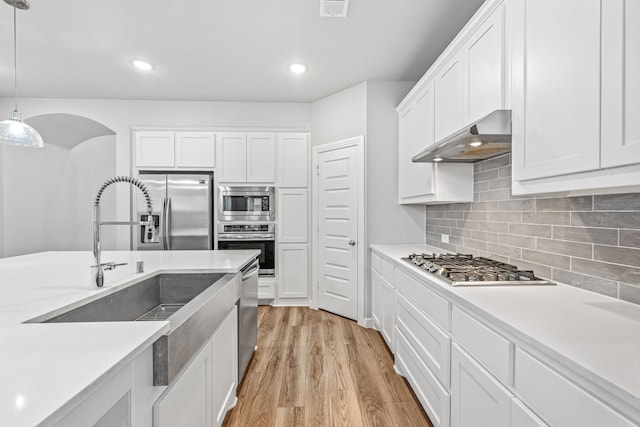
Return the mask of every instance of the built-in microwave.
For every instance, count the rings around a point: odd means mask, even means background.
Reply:
[[[218,209],[218,219],[221,221],[275,221],[275,188],[270,186],[260,187],[220,186],[218,189],[218,196],[219,200]]]

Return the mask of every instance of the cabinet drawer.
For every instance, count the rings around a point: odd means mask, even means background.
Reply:
[[[396,341],[395,363],[401,374],[407,379],[430,419],[435,427],[444,426],[449,426],[450,410],[450,395],[433,374],[422,362],[419,356],[408,342],[404,334],[396,327],[395,331]]]
[[[481,323],[454,306],[452,314],[452,335],[457,342],[489,371],[497,378],[505,384],[511,385],[513,378],[513,360],[514,344],[504,338]]]
[[[396,325],[421,359],[429,368],[445,387],[449,387],[449,358],[451,350],[451,338],[433,322],[402,296],[398,294],[396,297]]]
[[[630,427],[635,425],[611,408],[595,398],[550,368],[518,348],[515,357],[515,389],[523,400],[544,419],[552,425],[565,426],[586,426]]]
[[[385,280],[391,285],[394,286],[394,269],[393,265],[388,262],[384,259],[380,258],[380,273]]]
[[[268,278],[260,278],[258,284],[258,299],[271,299],[275,298],[275,283],[274,279]]]
[[[427,288],[427,287],[398,269],[396,269],[394,282],[397,290],[408,300],[412,302],[415,306],[442,328],[448,332],[450,324],[449,320],[450,306],[448,301]]]
[[[372,262],[372,266],[373,270],[380,274],[381,274],[381,259],[379,255],[378,255],[374,252],[373,251],[371,256]]]

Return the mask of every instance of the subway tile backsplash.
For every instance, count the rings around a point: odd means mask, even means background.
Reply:
[[[640,304],[640,193],[572,197],[565,194],[552,194],[529,196],[511,196],[511,160],[509,154],[474,164],[474,202],[426,206],[426,243],[450,252],[470,253],[476,256],[486,256],[517,265],[521,268],[532,269],[540,276],[592,291]],[[442,243],[443,234],[449,235],[449,243]]]

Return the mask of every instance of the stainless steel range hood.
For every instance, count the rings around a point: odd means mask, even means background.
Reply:
[[[412,158],[412,162],[439,162],[462,163],[472,163],[494,157],[511,151],[511,110],[496,110],[469,126],[447,137],[419,153]]]

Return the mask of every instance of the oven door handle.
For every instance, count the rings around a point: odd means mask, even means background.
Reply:
[[[239,240],[247,241],[258,240],[275,240],[274,234],[234,234],[232,235],[218,234],[218,240],[230,241]]]

